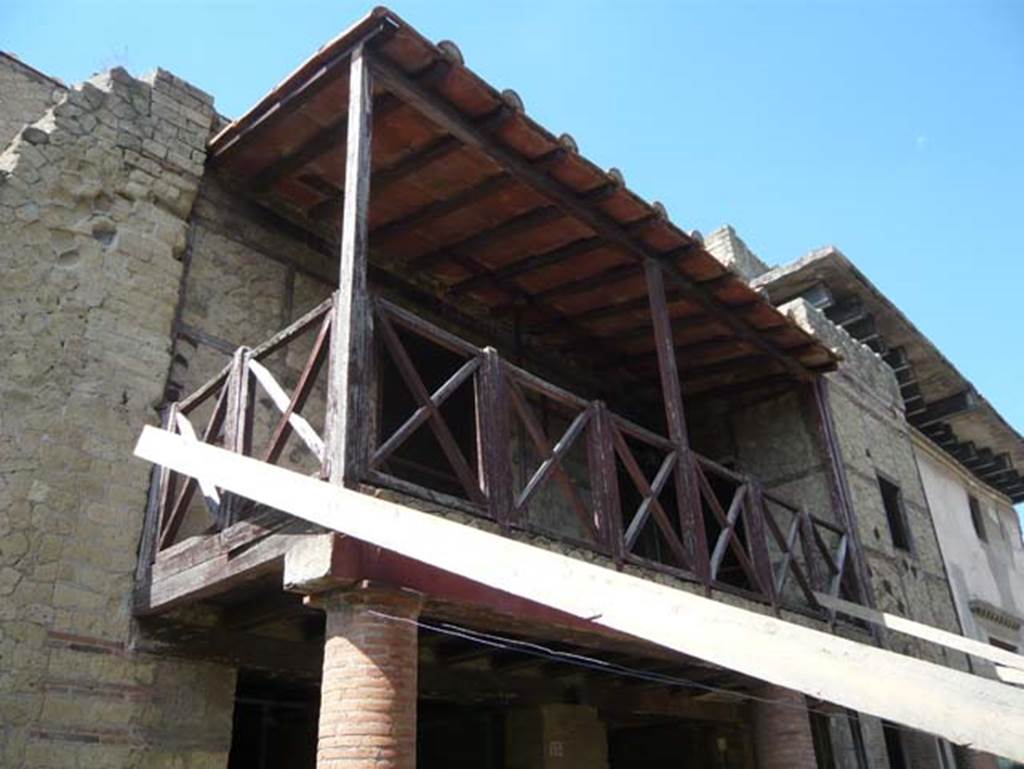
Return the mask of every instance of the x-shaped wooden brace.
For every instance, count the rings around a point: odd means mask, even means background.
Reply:
[[[760,585],[760,580],[755,569],[736,534],[736,525],[742,512],[747,490],[746,484],[739,486],[734,494],[727,513],[722,508],[702,469],[698,467],[697,477],[705,500],[722,527],[721,532],[712,553],[710,564],[711,578],[715,580],[727,549],[731,549],[752,584]],[[770,595],[771,585],[761,585],[763,591]]]
[[[279,457],[293,429],[323,465],[323,442],[306,420],[299,415],[304,406],[325,360],[331,326],[331,314],[327,313],[320,327],[312,349],[290,399],[285,400],[283,408],[278,405],[281,415],[265,451],[263,461],[274,464]],[[252,366],[257,361],[250,361],[250,367],[259,380],[259,371]],[[280,402],[271,396],[276,405]],[[268,384],[261,382],[266,390]]]
[[[195,489],[198,483],[202,491],[206,505],[215,523],[219,519],[220,503],[220,496],[215,486],[202,478],[188,477],[184,486],[178,494],[170,511],[165,520],[161,521],[161,528],[157,550],[163,549],[173,542],[184,519],[187,508]],[[227,394],[232,382],[229,377],[225,382],[219,393],[207,426],[202,435],[201,442],[207,443],[220,434],[225,420],[227,408]],[[199,440],[190,422],[185,415],[175,410],[173,416],[173,426],[188,440],[195,441]],[[170,483],[170,475],[168,472],[165,482]]]
[[[817,605],[813,590],[804,571],[794,559],[794,554],[799,535],[801,522],[800,510],[790,510],[793,516],[787,534],[783,534],[767,502],[763,505],[764,517],[767,525],[778,545],[784,554],[783,559],[774,575],[776,596],[781,596],[789,576],[792,573],[805,597],[813,607]]]
[[[654,478],[653,482],[649,483],[617,426],[613,425],[611,429],[615,450],[642,497],[642,501],[628,526],[624,536],[624,548],[626,552],[631,552],[648,519],[653,515],[656,524],[673,554],[684,569],[692,565],[684,546],[672,527],[669,518],[659,500],[659,496],[678,465],[679,452],[671,451],[667,454]]]
[[[513,506],[513,514],[518,517],[542,484],[553,474],[585,530],[592,540],[599,541],[600,534],[592,517],[588,512],[577,488],[562,465],[562,461],[577,439],[585,429],[593,416],[594,410],[593,406],[586,408],[577,415],[554,447],[549,444],[545,431],[537,421],[520,388],[513,378],[506,375],[507,389],[515,409],[523,423],[542,461],[538,468],[515,500]]]
[[[475,503],[486,504],[486,499],[469,464],[440,412],[440,407],[480,365],[481,358],[473,357],[464,364],[433,394],[428,391],[388,317],[378,310],[376,317],[381,336],[397,368],[418,406],[416,410],[396,432],[378,448],[371,459],[371,466],[378,468],[424,421],[428,422],[442,450],[469,498]]]

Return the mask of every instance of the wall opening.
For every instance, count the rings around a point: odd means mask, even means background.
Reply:
[[[909,530],[904,509],[900,487],[878,474],[877,479],[890,531],[892,544],[895,548],[906,551],[911,551],[911,544]]]

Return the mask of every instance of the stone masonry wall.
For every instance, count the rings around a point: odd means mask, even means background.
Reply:
[[[831,408],[876,605],[883,610],[957,633],[960,628],[916,460],[910,429],[904,417],[898,387],[890,369],[870,350],[830,323],[821,312],[800,299],[781,307],[787,315],[845,357],[837,372],[829,375]],[[894,548],[878,484],[879,474],[896,484],[900,489],[911,542],[910,552]],[[967,670],[964,656],[908,637],[890,633],[889,644],[898,651]]]
[[[140,531],[149,482],[149,467],[130,455],[142,424],[154,421],[170,362],[169,335],[179,292],[189,213],[199,182],[213,113],[211,99],[163,70],[141,81],[116,68],[71,90],[30,127],[20,131],[0,155],[0,346],[4,351],[0,388],[0,767],[223,767],[230,740],[234,671],[221,666],[154,657],[132,651],[130,604]]]
[[[40,118],[51,107],[63,98],[67,90],[64,85],[30,67],[11,55],[0,51],[0,149],[6,147],[18,134],[24,126]]]

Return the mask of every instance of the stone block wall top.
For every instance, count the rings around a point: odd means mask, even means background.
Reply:
[[[841,373],[857,380],[881,400],[885,406],[902,413],[903,403],[897,379],[891,368],[870,348],[854,339],[844,330],[830,321],[825,314],[802,298],[798,298],[779,306],[780,311],[842,358],[839,368]]]
[[[769,268],[747,245],[739,236],[731,225],[725,225],[712,232],[704,238],[704,246],[714,257],[749,281],[767,272]]]

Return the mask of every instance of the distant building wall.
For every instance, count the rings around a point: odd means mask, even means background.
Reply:
[[[199,184],[213,112],[211,99],[163,70],[140,80],[117,68],[68,91],[27,130],[19,129],[0,157],[0,346],[5,354],[0,373],[0,671],[0,767],[223,767],[230,738],[235,671],[227,667],[139,653],[133,649],[132,587],[151,468],[130,456],[141,425],[155,420],[171,358],[169,335],[179,294],[188,217]]]
[[[1001,496],[994,494],[947,458],[939,454],[922,438],[916,441],[917,457],[925,489],[965,633],[986,642],[994,638],[1022,649],[1024,645],[1021,621],[1024,616],[1024,555],[1019,520],[1012,506]],[[972,522],[969,496],[977,500],[985,540],[981,539]]]

